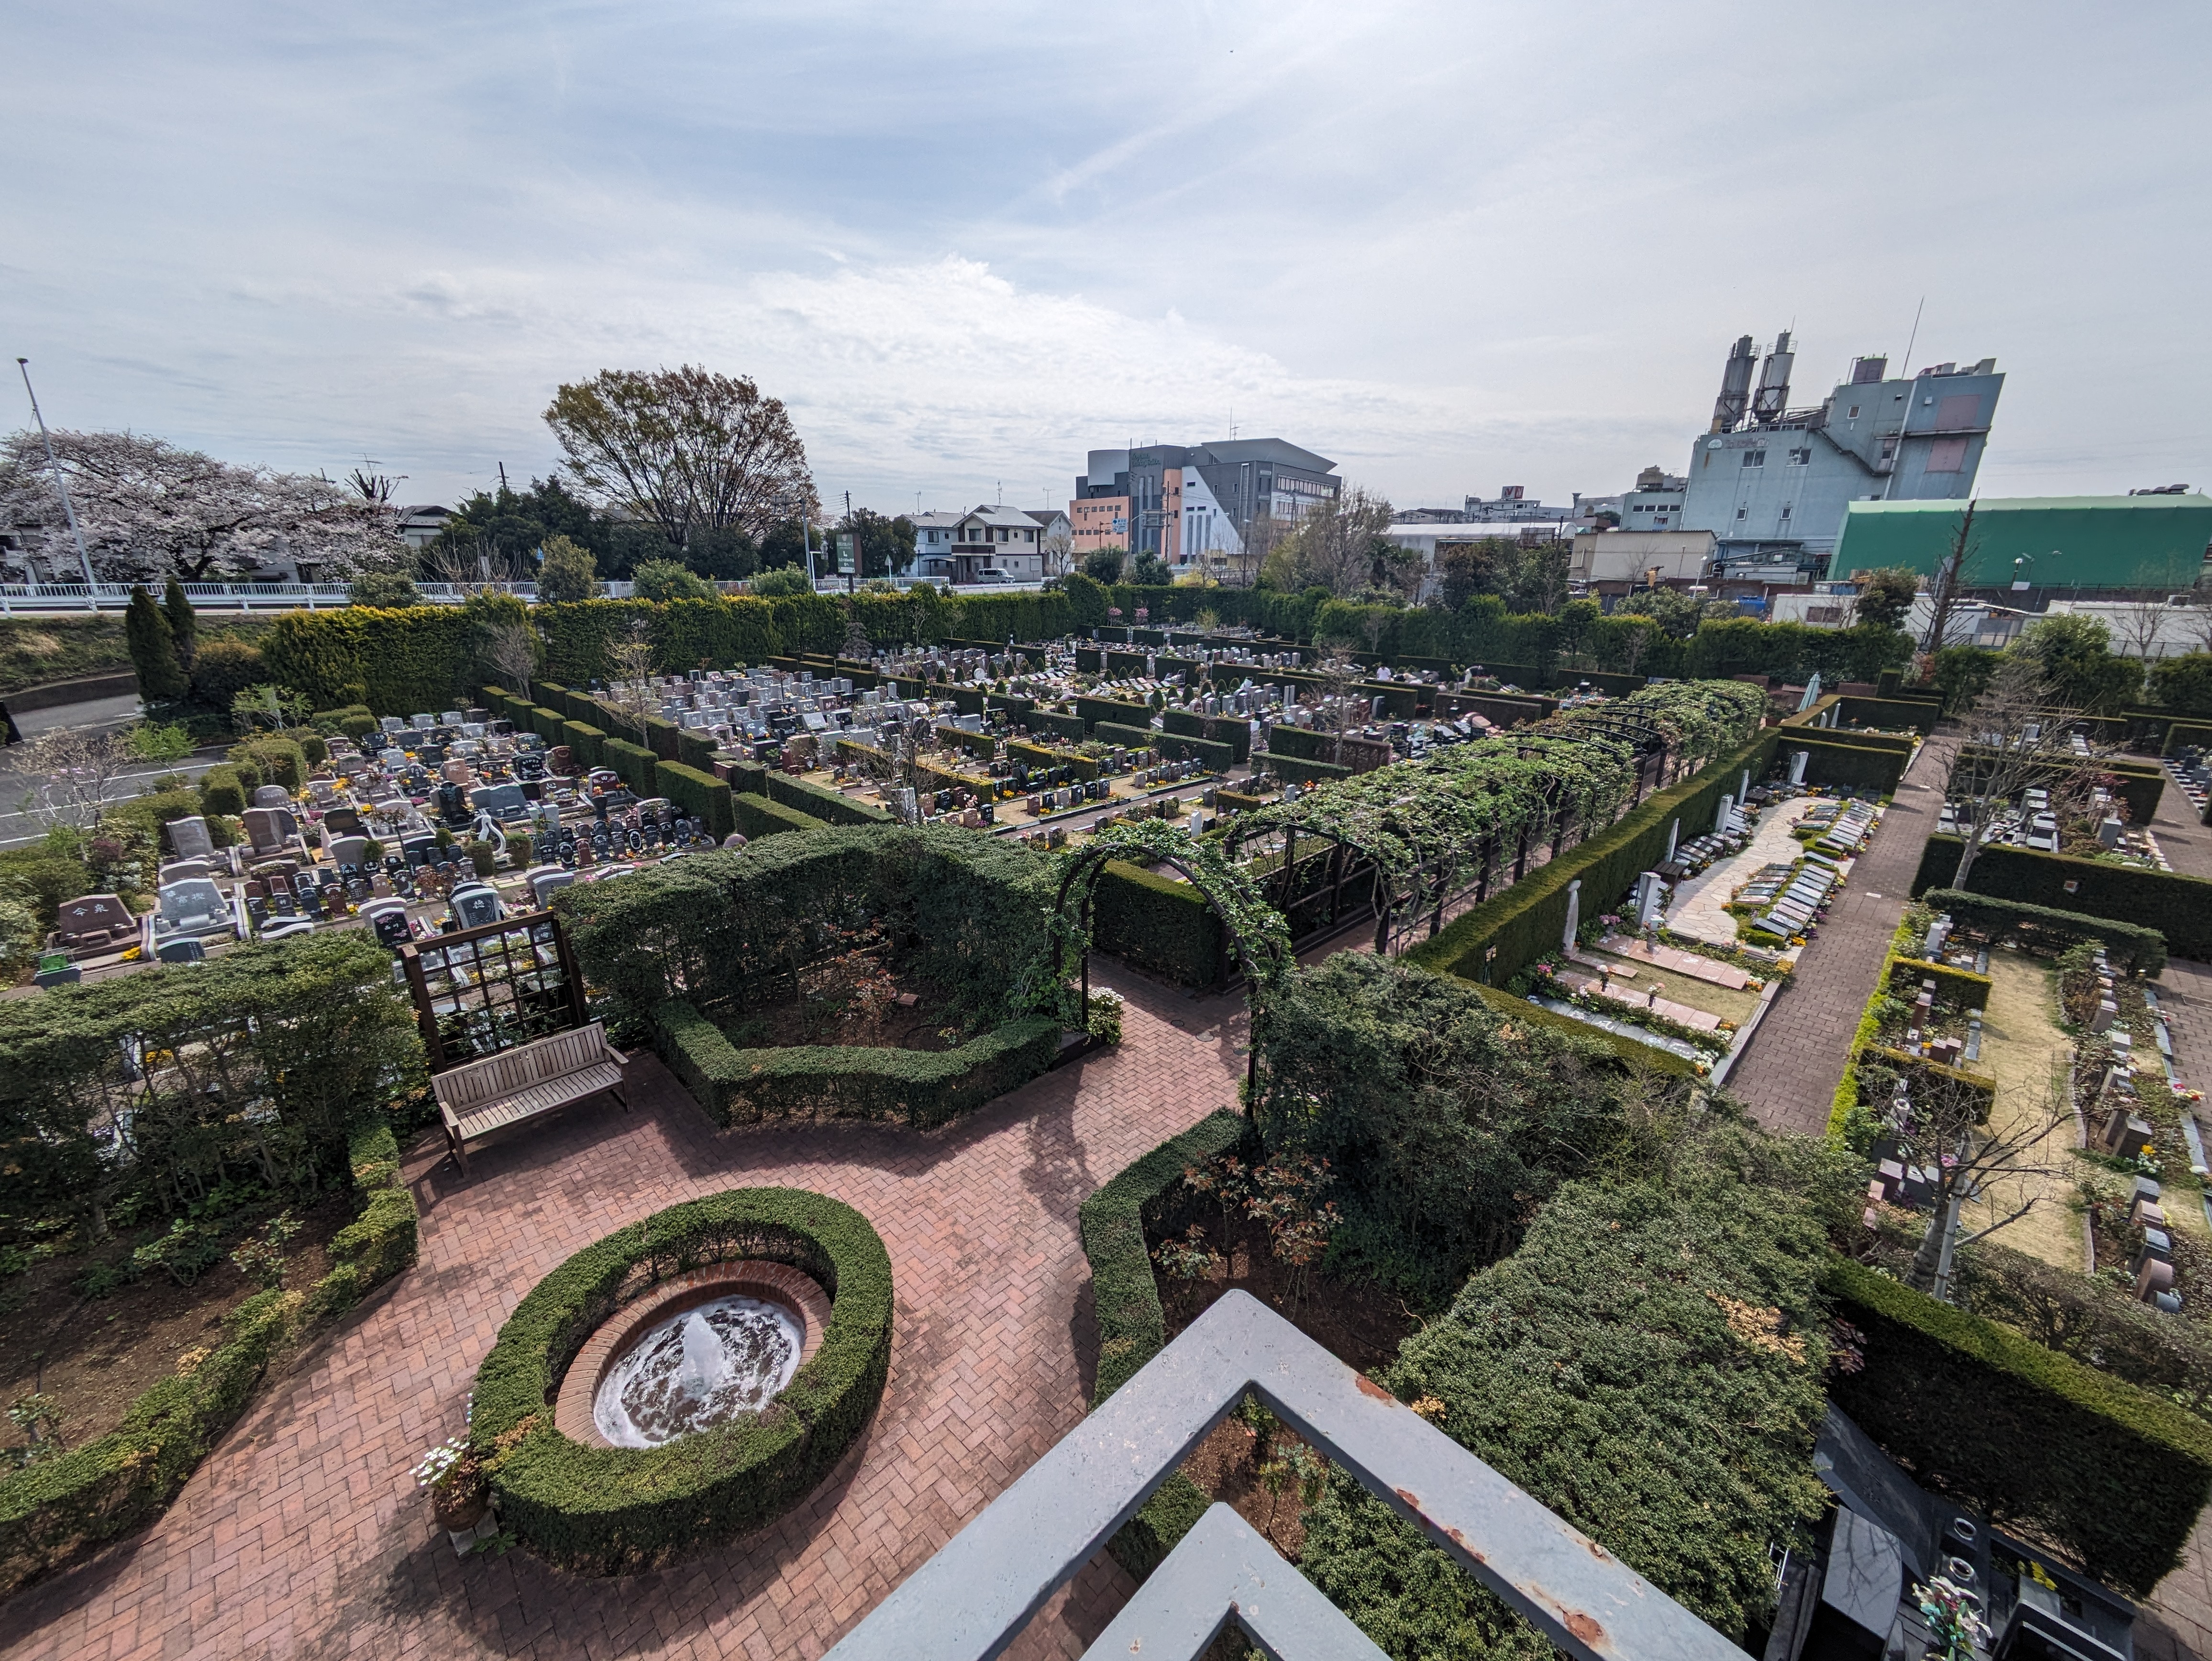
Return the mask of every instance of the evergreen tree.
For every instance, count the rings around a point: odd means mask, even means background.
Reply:
[[[128,648],[137,677],[142,697],[149,703],[173,702],[185,697],[188,684],[168,622],[149,591],[142,585],[134,585],[125,621]]]
[[[196,614],[179,580],[173,574],[167,581],[161,605],[171,634],[178,660],[185,671],[189,672],[196,654]]]

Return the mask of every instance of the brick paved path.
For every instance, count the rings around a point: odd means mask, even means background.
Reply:
[[[2,1605],[10,1658],[375,1657],[814,1657],[935,1550],[1081,1417],[1096,1361],[1086,1273],[1073,1232],[1079,1202],[1139,1153],[1237,1098],[1244,1013],[1236,999],[1194,1001],[1095,958],[1094,976],[1129,997],[1122,1048],[1042,1078],[945,1130],[924,1135],[873,1125],[805,1126],[718,1135],[653,1058],[633,1063],[632,1115],[596,1103],[475,1157],[469,1183],[427,1148],[407,1163],[424,1214],[422,1261],[273,1385],[149,1531]],[[530,1287],[577,1248],[654,1209],[733,1185],[803,1185],[853,1203],[878,1228],[895,1263],[896,1311],[890,1385],[869,1433],[810,1501],[750,1541],[652,1575],[599,1582],[553,1573],[525,1552],[456,1561],[407,1473],[424,1448],[461,1429],[465,1394],[500,1324]],[[1078,1655],[1132,1589],[1103,1555],[1033,1621],[1015,1654]]]
[[[1881,960],[1899,922],[1926,837],[1935,830],[1956,739],[1939,737],[1923,745],[1838,901],[1801,956],[1796,973],[1766,1014],[1729,1078],[1729,1086],[1769,1128],[1814,1134],[1824,1131],[1850,1039],[1875,986]]]

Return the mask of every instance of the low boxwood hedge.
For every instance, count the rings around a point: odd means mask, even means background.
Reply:
[[[663,1004],[655,1025],[655,1049],[702,1109],[725,1128],[787,1117],[847,1116],[902,1121],[917,1129],[930,1129],[959,1116],[1045,1071],[1058,1054],[1062,1028],[1055,1018],[1029,1017],[1008,1022],[949,1051],[929,1052],[878,1047],[827,1045],[739,1050],[717,1026],[683,1000]]]
[[[1976,1011],[1985,1010],[1992,983],[1990,977],[1913,958],[1899,958],[1890,964],[1886,983],[1892,995],[1911,1000],[1917,996],[1923,981],[1935,981],[1938,1001]]]
[[[1091,1400],[1094,1409],[1158,1354],[1166,1343],[1164,1317],[1146,1244],[1146,1222],[1162,1227],[1179,1191],[1182,1171],[1236,1148],[1249,1129],[1239,1114],[1224,1108],[1135,1160],[1087,1199],[1079,1210],[1079,1235],[1091,1272],[1099,1340],[1097,1377]],[[1141,1580],[1172,1550],[1206,1509],[1208,1496],[1179,1470],[1172,1474],[1109,1542],[1109,1549],[1127,1571]]]
[[[1987,846],[1978,855],[1971,870],[1972,898],[2007,900],[2087,919],[2154,919],[2173,955],[2197,959],[2212,958],[2212,879],[2002,846]],[[1964,844],[1954,836],[1929,837],[1911,887],[1915,898],[1932,889],[1950,889]]]
[[[2170,1402],[1844,1259],[1831,1262],[1824,1284],[1835,1311],[1865,1334],[1863,1370],[1832,1378],[1828,1389],[1837,1405],[1929,1486],[1984,1511],[2000,1524],[2034,1530],[2076,1555],[2090,1573],[2136,1596],[2147,1593],[2175,1566],[2212,1490],[2212,1426]]]
[[[1958,927],[1995,941],[2057,952],[2085,940],[2101,946],[2110,964],[2123,972],[2154,978],[2168,960],[2166,937],[2158,928],[1942,886],[1927,890],[1918,898],[1936,911],[1950,915]]]
[[[1267,750],[1253,754],[1252,760],[1255,770],[1267,772],[1285,784],[1316,784],[1352,776],[1353,770],[1348,766],[1291,757]]]
[[[731,799],[733,825],[750,840],[785,832],[823,829],[824,823],[762,794],[733,794]]]
[[[694,818],[703,821],[709,834],[718,842],[737,828],[732,794],[727,783],[708,773],[677,763],[663,761],[655,765],[656,792]]]
[[[893,1314],[892,1266],[879,1237],[860,1212],[823,1196],[789,1188],[737,1189],[663,1210],[586,1247],[538,1283],[511,1315],[477,1374],[471,1438],[489,1474],[504,1524],[525,1545],[567,1569],[596,1575],[632,1572],[732,1540],[779,1516],[812,1489],[846,1453],[877,1408],[887,1374]],[[623,1302],[663,1280],[708,1264],[750,1257],[787,1263],[811,1275],[832,1298],[831,1314],[817,1349],[769,1408],[649,1450],[584,1446],[557,1431],[549,1405],[577,1351]]]
[[[244,1410],[271,1360],[285,1343],[313,1323],[349,1310],[365,1293],[416,1262],[418,1219],[413,1195],[400,1176],[397,1141],[381,1115],[356,1123],[347,1141],[354,1181],[365,1202],[356,1220],[333,1236],[327,1250],[330,1271],[305,1293],[270,1288],[248,1299],[226,1317],[228,1337],[191,1373],[161,1380],[131,1403],[117,1431],[48,1461],[22,1468],[0,1481],[0,1596],[105,1542],[143,1525],[162,1512],[207,1453]]]
[[[1007,753],[1010,760],[1034,769],[1066,767],[1076,779],[1085,781],[1095,779],[1099,774],[1099,764],[1096,760],[1076,752],[1057,749],[1039,744],[1017,739],[1008,742]]]

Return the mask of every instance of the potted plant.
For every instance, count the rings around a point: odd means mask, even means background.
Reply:
[[[429,1494],[438,1522],[454,1537],[457,1549],[465,1550],[473,1542],[491,1509],[490,1494],[482,1470],[463,1439],[456,1438],[433,1448],[412,1472],[418,1488]]]

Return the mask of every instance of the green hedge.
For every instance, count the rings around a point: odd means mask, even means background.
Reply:
[[[1887,746],[1830,739],[1826,733],[1793,728],[1779,747],[1784,756],[1802,749],[1808,756],[1804,782],[1841,790],[1868,791],[1884,797],[1893,794],[1911,757]]]
[[[1091,1398],[1095,1409],[1158,1353],[1166,1344],[1164,1318],[1146,1245],[1146,1219],[1159,1226],[1180,1187],[1182,1171],[1237,1147],[1248,1128],[1240,1115],[1224,1108],[1133,1162],[1084,1202],[1079,1211],[1079,1234],[1091,1274],[1099,1342],[1097,1378]],[[1108,1548],[1126,1570],[1141,1581],[1196,1524],[1210,1502],[1206,1494],[1178,1469],[1109,1541]]]
[[[652,750],[623,739],[609,738],[602,741],[602,765],[612,769],[629,788],[642,798],[655,794],[655,774],[659,763]]]
[[[726,1128],[781,1118],[849,1117],[902,1120],[920,1130],[945,1123],[1042,1074],[1057,1056],[1062,1029],[1056,1018],[1030,1017],[1008,1023],[950,1051],[929,1052],[865,1046],[814,1046],[740,1050],[687,1002],[676,999],[664,1006],[656,1025],[655,1048],[703,1110]]]
[[[1864,1370],[1832,1378],[1828,1387],[1836,1404],[1887,1451],[1910,1464],[1923,1484],[1959,1497],[2004,1525],[2034,1530],[2079,1557],[2090,1574],[2141,1597],[2176,1565],[2212,1488],[2212,1427],[2173,1403],[1845,1260],[1832,1262],[1825,1282],[1835,1311],[1866,1334]]]
[[[1226,774],[1237,759],[1231,745],[1224,743],[1164,732],[1150,733],[1152,745],[1167,760],[1196,760],[1213,773]],[[1103,733],[1110,730],[1103,726],[1098,730]]]
[[[785,832],[825,829],[824,823],[765,796],[742,793],[732,795],[732,822],[737,830],[750,840]]]
[[[1147,754],[1165,742],[1176,742],[1171,736],[1144,726],[1102,721],[1093,725],[1090,736],[1097,742],[1115,745],[1141,755]]]
[[[1092,939],[1093,947],[1181,985],[1210,989],[1224,983],[1231,968],[1231,949],[1219,916],[1195,885],[1164,879],[1128,862],[1110,860],[1103,867],[1094,892]]]
[[[782,805],[827,824],[847,825],[884,824],[893,822],[893,815],[842,794],[770,769],[763,775],[763,784],[768,795]]]
[[[1931,700],[1904,699],[1844,696],[1839,699],[1838,721],[1845,724],[1856,723],[1885,729],[1909,728],[1930,734],[1941,713],[1941,703]]]
[[[2157,762],[2142,758],[2125,760],[2108,757],[2083,761],[2054,758],[2054,770],[2070,768],[2085,770],[2096,778],[2110,778],[2116,794],[2127,803],[2131,821],[2137,824],[2148,824],[2154,818],[2163,792],[2166,773]],[[1975,777],[1980,764],[1994,753],[1980,745],[1962,745],[1954,761],[1953,781],[1962,793]]]
[[[1034,709],[1028,712],[1022,723],[1033,733],[1041,733],[1067,742],[1080,742],[1086,735],[1086,725],[1079,715]]]
[[[878,1235],[859,1212],[830,1198],[795,1189],[734,1189],[659,1212],[586,1247],[536,1284],[507,1321],[476,1377],[471,1440],[489,1472],[504,1524],[531,1548],[570,1571],[602,1574],[631,1572],[734,1540],[786,1512],[832,1470],[875,1413],[887,1374],[894,1311],[892,1266]],[[749,1258],[781,1262],[808,1274],[831,1296],[831,1312],[817,1349],[768,1408],[648,1450],[585,1446],[555,1428],[548,1405],[568,1366],[593,1331],[615,1314],[641,1265],[648,1285],[712,1262]]]
[[[2103,946],[2109,962],[2122,972],[2154,978],[2164,968],[2168,957],[2166,938],[2159,930],[2114,920],[1947,888],[1930,888],[1917,897],[1940,913],[1948,913],[1959,927],[1997,941],[2057,951],[2086,940]],[[1985,849],[1977,866],[1989,855]]]
[[[606,735],[601,729],[574,719],[562,722],[561,735],[557,741],[568,746],[573,762],[580,770],[603,766]]]
[[[1075,698],[1076,711],[1087,731],[1102,722],[1148,729],[1154,712],[1151,707],[1143,703],[1083,696]]]
[[[201,814],[211,818],[218,815],[236,817],[243,814],[252,794],[237,767],[219,764],[201,776],[198,788]]]
[[[2010,847],[1988,846],[1980,850],[1972,868],[1972,897],[2007,900],[2056,911],[2102,919],[2155,918],[2172,954],[2197,960],[2212,958],[2212,880]],[[1955,836],[1933,836],[1926,843],[1911,890],[1916,898],[1933,889],[1949,889],[1964,844]]]
[[[1638,875],[1664,857],[1669,825],[1679,818],[1683,837],[1693,837],[1713,824],[1719,796],[1735,792],[1747,767],[1755,781],[1765,776],[1784,733],[1770,728],[1753,736],[1744,746],[1708,764],[1692,777],[1655,793],[1620,820],[1475,906],[1407,954],[1407,960],[1431,969],[1501,986],[1540,957],[1557,951],[1565,929],[1568,882],[1580,879],[1583,916],[1608,910],[1632,887]],[[1498,956],[1486,964],[1484,952],[1495,944]]]
[[[562,741],[562,730],[568,718],[562,711],[543,705],[533,705],[527,709],[527,724],[529,730],[545,740],[549,745]]]
[[[1917,997],[1923,981],[1935,981],[1938,1001],[1978,1012],[1986,1008],[1992,982],[1989,976],[1913,958],[1899,958],[1891,962],[1887,983],[1893,994],[1909,1001]]]
[[[678,759],[682,764],[712,776],[719,750],[711,734],[690,729],[679,729],[677,740]]]
[[[152,1519],[165,1509],[203,1458],[241,1414],[276,1353],[313,1323],[349,1308],[370,1289],[416,1262],[418,1221],[415,1201],[399,1172],[398,1146],[388,1121],[380,1115],[356,1122],[347,1141],[354,1183],[364,1202],[356,1220],[333,1236],[326,1252],[331,1269],[306,1294],[270,1289],[250,1297],[226,1317],[228,1337],[189,1375],[163,1378],[132,1402],[117,1431],[52,1459],[17,1470],[0,1482],[0,1596]]]
[[[703,821],[709,834],[718,842],[738,828],[729,784],[708,773],[677,763],[664,761],[657,764],[655,773],[656,793],[693,818]]]
[[[1576,1036],[1596,1043],[1626,1067],[1646,1066],[1662,1073],[1683,1076],[1697,1076],[1695,1063],[1673,1052],[1546,1009],[1501,988],[1467,982],[1501,1015],[1510,1019]]]
[[[998,740],[989,733],[973,733],[954,726],[942,724],[936,727],[935,734],[939,740],[987,762],[996,759]]]
[[[2178,750],[2187,747],[2205,748],[2212,745],[2212,726],[2197,722],[2176,721],[2166,727],[2160,751],[2161,756],[2171,756]]]
[[[1306,760],[1268,751],[1254,753],[1252,760],[1255,771],[1267,771],[1284,783],[1311,784],[1352,777],[1353,770],[1349,767],[1334,764]]]
[[[1279,722],[1269,729],[1267,742],[1269,753],[1310,762],[1333,763],[1337,746],[1337,735]]]
[[[1246,761],[1250,752],[1250,723],[1246,718],[1233,716],[1207,717],[1188,709],[1170,708],[1162,712],[1164,730],[1183,737],[1201,739],[1228,745],[1236,762]]]
[[[1008,758],[1032,768],[1067,767],[1076,778],[1087,781],[1097,778],[1101,766],[1097,761],[1073,751],[1060,750],[1037,744],[1016,739],[1008,741]]]

